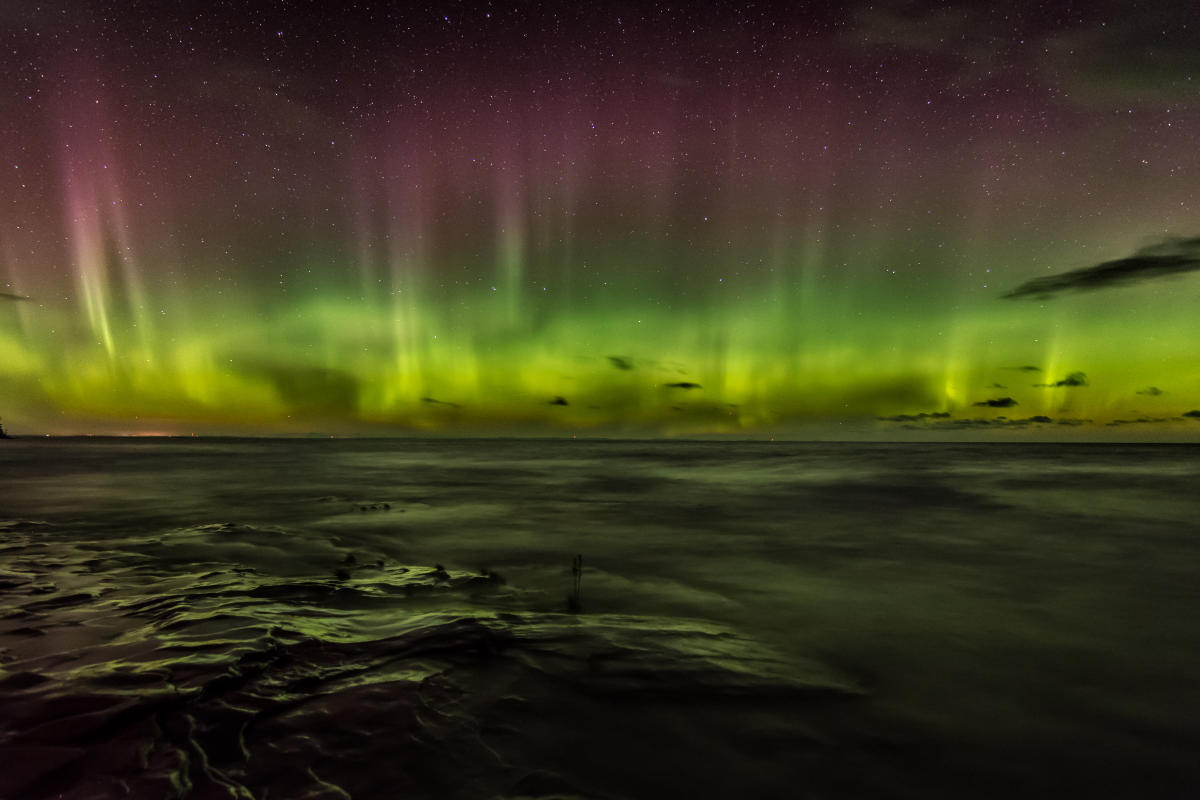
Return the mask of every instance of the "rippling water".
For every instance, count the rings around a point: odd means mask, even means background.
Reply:
[[[0,798],[253,798],[1194,796],[1200,792],[1200,591],[1200,448],[1188,446],[884,445],[694,442],[51,439],[0,443]],[[577,614],[568,612],[575,555],[584,557]]]

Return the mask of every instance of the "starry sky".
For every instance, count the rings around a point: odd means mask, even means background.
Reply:
[[[0,12],[0,414],[13,433],[410,433],[848,438],[1200,438],[1200,363],[1197,358],[1200,222],[1200,6],[1172,3],[734,3],[712,4],[590,3],[141,3],[106,0],[5,0]]]

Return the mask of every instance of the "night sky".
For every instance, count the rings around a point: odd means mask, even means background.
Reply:
[[[15,433],[502,433],[552,435],[734,435],[830,438],[1198,438],[1200,434],[1200,316],[1200,103],[1200,6],[1189,3],[1043,3],[595,4],[190,3],[4,0],[0,19],[0,418]]]

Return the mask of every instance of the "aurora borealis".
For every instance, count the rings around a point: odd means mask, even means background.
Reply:
[[[1200,10],[1172,4],[1009,5],[892,3],[714,5],[396,4],[203,4],[190,11],[117,2],[12,2],[0,9],[0,413],[15,433],[337,433],[728,434],[871,438],[939,435],[1194,438],[1200,433],[1196,322],[1200,89]],[[1124,269],[1118,281],[1064,282],[1106,263]]]

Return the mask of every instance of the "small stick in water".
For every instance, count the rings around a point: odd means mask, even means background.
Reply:
[[[582,609],[582,599],[581,595],[582,583],[583,564],[582,555],[577,555],[573,558],[572,567],[573,585],[571,593],[567,596],[567,608],[570,613],[580,613]]]

